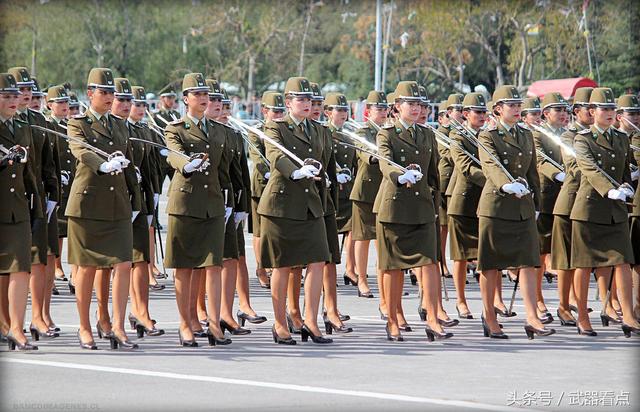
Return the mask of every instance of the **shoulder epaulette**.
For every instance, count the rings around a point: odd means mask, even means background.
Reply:
[[[183,119],[178,119],[176,120],[175,120],[169,123],[171,125],[178,125],[185,122],[184,121]]]
[[[489,132],[498,130],[498,129],[497,125],[493,124],[492,124],[486,128],[485,131],[489,131]]]
[[[382,129],[392,129],[396,126],[392,124],[390,124],[382,126]]]
[[[570,126],[568,129],[569,131],[574,132],[574,133],[578,131],[578,129],[574,126]]]
[[[522,123],[519,123],[515,125],[521,129],[529,131],[532,131],[526,124]]]
[[[586,129],[579,131],[578,134],[582,134],[585,135],[590,134],[592,133],[590,129]]]

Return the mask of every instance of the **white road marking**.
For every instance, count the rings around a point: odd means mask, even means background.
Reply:
[[[239,379],[224,378],[220,377],[159,372],[138,369],[122,368],[74,363],[20,359],[1,357],[0,362],[54,367],[58,368],[83,370],[160,378],[206,382],[234,385],[249,386],[294,391],[327,394],[394,401],[429,404],[480,410],[497,411],[521,411],[520,408],[472,402],[468,401],[440,399],[365,391],[333,389],[321,387]],[[536,410],[527,408],[528,412]]]

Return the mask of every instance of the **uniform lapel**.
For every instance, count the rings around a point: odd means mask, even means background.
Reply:
[[[290,130],[292,127],[293,131],[293,135],[300,140],[308,144],[311,143],[309,139],[305,134],[303,130],[301,130],[301,127],[296,125],[295,121],[288,115],[287,116],[287,120]]]
[[[597,135],[596,142],[599,145],[609,150],[613,150],[612,146],[607,139],[605,135],[596,129],[592,127],[591,131]]]
[[[91,111],[88,111],[88,116],[92,119],[91,128],[94,131],[108,138],[111,138],[111,134],[93,114]]]
[[[503,141],[506,143],[510,145],[519,149],[521,149],[517,139],[517,136],[515,136],[517,126],[513,126],[511,129],[511,132],[507,131],[501,123],[498,125],[499,131],[499,135],[502,131]]]
[[[395,123],[396,130],[400,129],[401,130],[398,134],[399,138],[406,143],[414,147],[417,147],[416,142],[412,136],[409,130],[405,128],[399,120],[398,119]]]
[[[192,120],[187,116],[185,116],[185,119],[186,123],[190,125],[189,130],[190,134],[195,137],[205,142],[209,142],[207,137],[201,129]],[[202,121],[206,121],[207,120],[203,117]]]
[[[8,149],[14,145],[15,139],[14,135],[11,132],[4,123],[0,126],[0,144],[1,144],[7,149]]]

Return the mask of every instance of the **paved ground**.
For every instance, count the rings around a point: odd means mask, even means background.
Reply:
[[[4,348],[0,355],[2,395],[0,405],[1,410],[218,410],[420,410],[508,410],[514,408],[553,410],[576,410],[580,408],[603,410],[618,408],[638,410],[637,390],[639,338],[625,339],[618,327],[602,328],[597,321],[600,303],[590,302],[595,309],[592,321],[600,336],[593,338],[578,336],[574,328],[566,328],[554,323],[558,333],[552,337],[528,341],[523,330],[523,316],[502,320],[511,339],[500,341],[483,339],[479,316],[481,306],[478,286],[471,277],[467,296],[476,319],[463,321],[460,326],[450,329],[456,336],[443,343],[428,343],[416,312],[418,299],[417,288],[406,282],[405,312],[415,331],[405,334],[405,343],[386,342],[383,322],[377,316],[377,301],[358,298],[354,287],[339,287],[339,305],[342,312],[351,315],[352,334],[336,336],[334,344],[325,346],[299,342],[293,348],[273,344],[270,333],[271,322],[251,326],[252,334],[233,338],[233,344],[226,347],[208,347],[204,338],[196,350],[177,347],[177,316],[171,279],[165,280],[166,290],[151,294],[151,314],[168,333],[164,337],[139,339],[140,349],[134,352],[110,351],[107,341],[99,341],[100,351],[80,351],[75,335],[78,323],[73,296],[60,284],[61,295],[54,298],[52,313],[63,332],[58,339],[39,342],[41,350],[31,353],[8,353]],[[252,303],[258,312],[272,318],[272,308],[268,291],[260,289],[256,277],[251,277]],[[544,284],[549,308],[554,314],[557,305],[556,284]],[[253,252],[249,236],[246,243],[250,273],[254,273]],[[456,308],[452,299],[444,307],[453,316]],[[510,295],[511,283],[505,282],[505,298]],[[519,298],[514,310],[524,312]]]

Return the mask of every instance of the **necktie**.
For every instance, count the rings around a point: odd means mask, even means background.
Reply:
[[[5,125],[7,128],[11,133],[12,134],[14,134],[13,124],[11,120],[12,119],[9,119],[5,121]]]
[[[108,123],[106,115],[105,115],[100,118],[100,121],[104,128],[108,130]]]
[[[306,127],[306,123],[304,121],[300,123],[299,126],[304,135],[308,137],[309,135]]]
[[[410,131],[410,135],[414,141],[415,139],[415,130],[413,126],[410,126],[408,129],[409,133]]]
[[[204,135],[206,136],[207,134],[206,126],[204,120],[202,120],[198,122],[198,126]]]
[[[20,121],[21,120],[27,122],[28,122],[28,116],[26,111],[24,112],[19,114]]]

